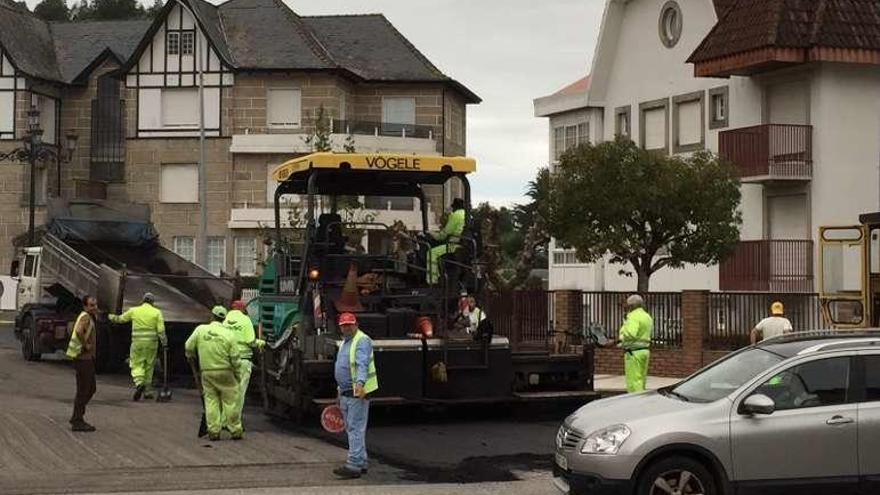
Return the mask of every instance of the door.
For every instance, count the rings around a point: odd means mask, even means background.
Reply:
[[[863,356],[864,375],[865,385],[863,395],[858,407],[859,421],[858,425],[859,437],[859,462],[863,494],[871,494],[880,493],[880,354]]]
[[[738,413],[735,407],[731,415],[731,440],[734,477],[739,494],[756,494],[841,495],[858,493],[858,446],[857,405],[849,400],[849,381],[851,357],[832,357],[797,364],[775,375],[751,392],[743,395],[736,402],[737,407],[747,397],[755,393],[767,395],[776,402],[776,411],[768,415],[747,415]]]
[[[20,310],[25,305],[39,302],[40,295],[38,274],[39,272],[39,254],[35,252],[26,252],[20,268],[21,272],[18,281],[18,291],[16,304],[16,308]]]

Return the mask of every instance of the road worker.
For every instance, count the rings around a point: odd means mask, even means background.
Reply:
[[[235,336],[223,322],[227,316],[227,310],[221,306],[212,307],[213,321],[197,326],[185,344],[185,354],[188,360],[194,362],[197,358],[198,364],[200,385],[203,396],[208,436],[211,441],[219,440],[221,429],[225,428],[229,431],[233,440],[240,440],[243,436],[241,420],[238,410],[240,358]]]
[[[96,391],[95,369],[96,341],[95,319],[97,312],[97,299],[93,296],[87,295],[82,298],[83,309],[75,321],[73,330],[66,353],[67,357],[73,360],[76,380],[76,395],[74,401],[73,413],[70,422],[72,430],[78,432],[90,432],[95,431],[95,427],[84,421],[86,406]]]
[[[242,416],[243,406],[248,388],[253,367],[252,358],[254,349],[262,349],[266,342],[261,339],[257,339],[251,319],[245,312],[245,303],[240,300],[236,300],[231,303],[231,309],[226,316],[224,323],[233,333],[239,354],[240,359],[239,363],[238,374],[241,388],[236,409],[240,417]]]
[[[451,211],[445,225],[441,231],[436,233],[432,234],[432,238],[441,244],[432,247],[428,253],[427,268],[427,282],[430,284],[435,284],[439,281],[440,275],[439,258],[446,254],[454,252],[459,247],[460,237],[464,231],[466,220],[465,204],[462,199],[456,198],[451,205]]]
[[[129,309],[120,315],[110,314],[109,319],[114,323],[131,323],[131,343],[129,361],[131,375],[135,388],[133,400],[138,402],[142,397],[148,399],[153,398],[152,383],[158,343],[167,347],[167,340],[162,312],[155,305],[155,298],[152,293],[146,292],[143,297],[141,305]]]
[[[645,390],[648,373],[653,326],[653,318],[644,308],[644,299],[639,295],[635,294],[628,297],[626,301],[626,308],[627,312],[624,322],[619,331],[618,346],[624,350],[624,367],[627,392],[635,392]]]
[[[770,316],[761,320],[750,332],[750,340],[752,345],[760,341],[790,333],[794,330],[792,324],[784,315],[784,307],[782,302],[778,301],[774,301],[770,307]]]
[[[356,315],[346,312],[339,315],[337,322],[343,337],[343,342],[337,354],[334,373],[338,388],[338,402],[344,418],[349,447],[346,463],[333,471],[338,477],[346,479],[358,478],[367,471],[367,453],[365,440],[369,408],[368,394],[378,390],[378,381],[373,353],[372,340],[358,328]]]

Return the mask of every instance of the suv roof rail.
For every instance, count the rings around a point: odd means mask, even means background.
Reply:
[[[846,330],[836,329],[829,329],[815,330],[795,332],[774,337],[761,341],[760,344],[775,344],[805,340],[818,339],[845,338],[876,338],[880,339],[880,329],[873,328],[869,329]]]
[[[880,337],[875,337],[873,338],[859,338],[843,340],[838,340],[829,342],[825,342],[803,349],[796,354],[798,355],[803,355],[825,350],[861,347],[867,347],[880,345]]]

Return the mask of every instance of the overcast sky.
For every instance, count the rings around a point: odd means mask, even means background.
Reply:
[[[521,201],[527,183],[534,175],[535,168],[548,164],[548,135],[546,119],[534,118],[532,99],[552,93],[588,73],[604,4],[601,0],[285,0],[300,15],[361,13],[382,13],[443,72],[469,87],[484,99],[481,104],[468,106],[467,153],[478,160],[478,172],[473,179],[475,201],[489,201],[496,204],[508,204]],[[31,9],[39,0],[27,0]],[[140,1],[151,5],[152,0]]]

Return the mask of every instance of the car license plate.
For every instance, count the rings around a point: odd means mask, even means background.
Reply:
[[[557,453],[555,455],[555,461],[558,466],[562,469],[567,471],[568,469],[567,459],[564,455]]]

